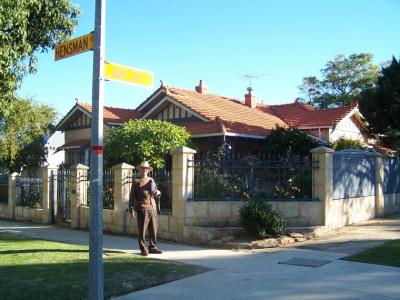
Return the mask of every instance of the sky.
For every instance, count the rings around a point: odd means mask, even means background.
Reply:
[[[372,53],[376,64],[380,64],[400,55],[400,40],[398,36],[400,25],[400,0],[279,0],[248,0],[244,1],[220,0],[170,0],[166,1],[108,0],[106,4],[106,24],[105,59],[114,63],[154,72],[154,85],[151,89],[110,81],[105,83],[104,105],[134,109],[160,87],[160,79],[170,86],[193,89],[201,78],[211,93],[243,100],[250,81],[243,79],[245,74],[253,75],[252,85],[258,101],[267,104],[280,104],[293,102],[299,95],[298,87],[305,76],[320,75],[320,71],[328,61],[340,54],[348,55],[361,52]],[[93,52],[88,52],[54,62],[54,50],[50,49],[47,53],[39,53],[38,72],[25,78],[19,91],[20,96],[53,106],[62,117],[74,106],[76,97],[82,102],[92,103],[92,74]],[[70,0],[81,8],[81,13],[73,38],[89,33],[94,29],[95,0]]]

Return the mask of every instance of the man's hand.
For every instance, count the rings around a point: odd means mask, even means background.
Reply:
[[[129,212],[130,218],[132,219],[136,219],[135,211],[133,210]]]

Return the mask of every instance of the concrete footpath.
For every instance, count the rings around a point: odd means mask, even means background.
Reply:
[[[381,219],[354,226],[350,226],[319,237],[314,240],[289,248],[269,249],[261,251],[236,251],[208,249],[173,243],[160,243],[160,247],[166,252],[161,255],[150,255],[150,257],[177,261],[209,267],[214,270],[180,280],[122,296],[117,298],[121,300],[134,299],[297,299],[400,299],[400,268],[342,261],[341,258],[392,239],[400,239],[400,219]],[[0,231],[77,244],[88,245],[88,232],[37,224],[0,220]],[[104,235],[104,248],[129,252],[138,253],[136,240],[132,237]]]

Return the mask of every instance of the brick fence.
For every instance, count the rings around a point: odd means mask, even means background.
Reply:
[[[291,200],[270,202],[274,209],[279,211],[288,220],[289,226],[301,227],[308,226],[320,226],[327,230],[333,229],[394,213],[400,211],[400,193],[384,193],[385,173],[382,166],[384,158],[378,155],[374,156],[374,195],[361,196],[339,199],[334,199],[334,169],[333,150],[325,147],[320,147],[312,150],[313,161],[318,167],[313,169],[313,198],[319,201],[305,201]],[[188,161],[192,160],[196,151],[182,146],[172,152],[172,215],[159,215],[159,236],[163,239],[191,243],[203,243],[227,235],[243,233],[239,226],[239,209],[244,201],[192,201],[193,193],[194,169],[188,167]],[[0,203],[0,217],[18,220],[26,220],[50,224],[54,219],[55,209],[52,209],[50,191],[51,175],[56,169],[50,166],[42,168],[41,172],[42,184],[42,208],[30,208],[19,206],[19,202],[16,183],[20,174],[14,173],[9,175],[8,203]],[[124,163],[113,167],[114,175],[114,209],[103,209],[103,226],[105,231],[122,234],[137,234],[136,222],[131,220],[127,212],[131,182],[125,178],[132,173],[134,167]],[[77,165],[72,170],[71,209],[69,227],[87,229],[89,224],[89,207],[84,205],[87,190],[78,179],[87,175],[89,168],[83,165]]]

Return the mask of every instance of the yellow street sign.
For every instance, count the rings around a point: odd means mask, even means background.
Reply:
[[[115,64],[105,61],[104,72],[105,80],[109,80],[118,81],[130,84],[138,85],[148,87],[153,87],[153,73],[148,71],[141,70],[119,65]]]
[[[55,61],[59,60],[91,50],[94,48],[94,32],[90,32],[92,33],[64,42],[55,46]]]

